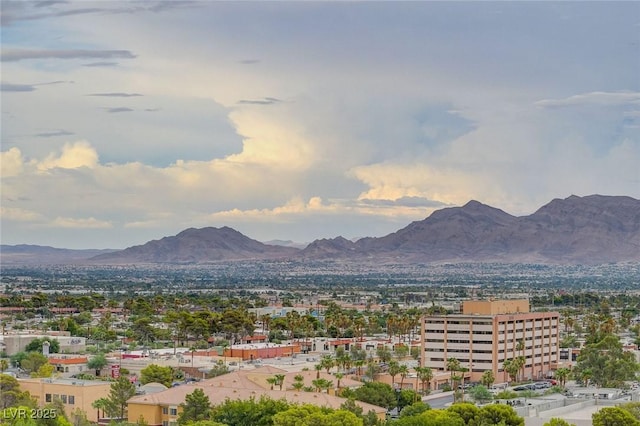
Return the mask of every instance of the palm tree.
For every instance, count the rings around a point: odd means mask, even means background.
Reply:
[[[395,376],[399,374],[400,372],[400,366],[398,362],[394,360],[393,360],[389,362],[388,372],[392,379],[392,388],[395,382]]]
[[[314,369],[315,367],[316,373],[316,379],[319,379],[320,377],[320,372],[322,371],[323,367],[323,366],[320,362],[319,364],[315,364]]]
[[[490,388],[493,384],[495,382],[495,378],[492,370],[486,370],[482,375],[481,382],[485,387]]]
[[[326,355],[324,356],[323,356],[320,362],[321,367],[327,370],[327,373],[329,373],[331,369],[335,364],[335,363],[331,355]]]
[[[110,401],[106,398],[103,397],[96,400],[90,405],[97,410],[97,417],[98,419],[103,418],[105,418],[105,411],[109,408],[110,404]],[[100,414],[100,410],[102,410],[102,417]]]
[[[398,372],[401,378],[400,387],[400,389],[403,389],[403,385],[404,381],[408,375],[409,374],[409,370],[407,366],[407,365],[403,365],[405,364],[399,366],[399,370]]]
[[[270,377],[266,379],[267,382],[270,386],[270,390],[272,390],[274,389],[274,385],[277,384],[277,380],[276,377]]]
[[[339,390],[341,386],[341,380],[344,376],[344,374],[339,372],[335,374],[335,376],[337,380],[337,387]]]
[[[424,394],[428,390],[430,390],[430,382],[433,378],[433,372],[431,368],[427,367],[416,367],[415,369],[417,373],[419,381],[422,383],[422,390]]]
[[[559,383],[561,387],[564,387],[567,379],[571,371],[567,368],[563,367],[558,369],[557,369],[555,373],[555,377]]]
[[[519,359],[520,358],[522,358],[521,367],[522,372],[521,375],[522,380],[524,377],[524,369],[526,364],[525,349],[525,343],[522,339],[518,341],[518,342],[515,349],[520,353]]]
[[[275,375],[276,383],[279,387],[280,390],[282,390],[284,382],[285,376],[284,374],[277,374]]]
[[[455,388],[455,382],[460,379],[459,378],[456,373],[456,372],[460,371],[461,365],[459,360],[455,358],[449,358],[447,361],[446,365],[446,369],[450,371],[451,373],[451,384],[452,388]]]

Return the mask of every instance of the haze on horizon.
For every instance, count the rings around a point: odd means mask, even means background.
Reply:
[[[516,215],[529,214],[554,198],[591,194],[640,196],[640,2],[357,2],[55,1],[2,1],[1,244],[35,244],[71,248],[122,248],[177,233],[188,227],[229,226],[257,240],[288,239],[301,242],[341,235],[347,238],[386,235],[443,207],[462,205],[474,199]]]

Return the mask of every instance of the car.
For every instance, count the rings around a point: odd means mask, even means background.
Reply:
[[[522,386],[518,386],[513,388],[513,390],[517,392],[521,391],[525,391],[530,390],[529,386],[528,385],[524,385]]]

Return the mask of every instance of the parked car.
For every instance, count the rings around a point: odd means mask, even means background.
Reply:
[[[513,388],[513,390],[517,392],[519,391],[523,391],[530,390],[528,386],[518,386]]]

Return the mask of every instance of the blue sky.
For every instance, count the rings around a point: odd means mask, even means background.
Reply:
[[[1,219],[3,244],[29,243],[74,248],[122,248],[176,233],[188,227],[230,226],[257,240],[286,239],[307,243],[315,238],[381,236],[428,216],[434,209],[462,205],[473,198],[516,215],[527,215],[554,198],[594,194],[640,196],[640,2],[282,2],[58,1],[2,2],[2,168]]]

